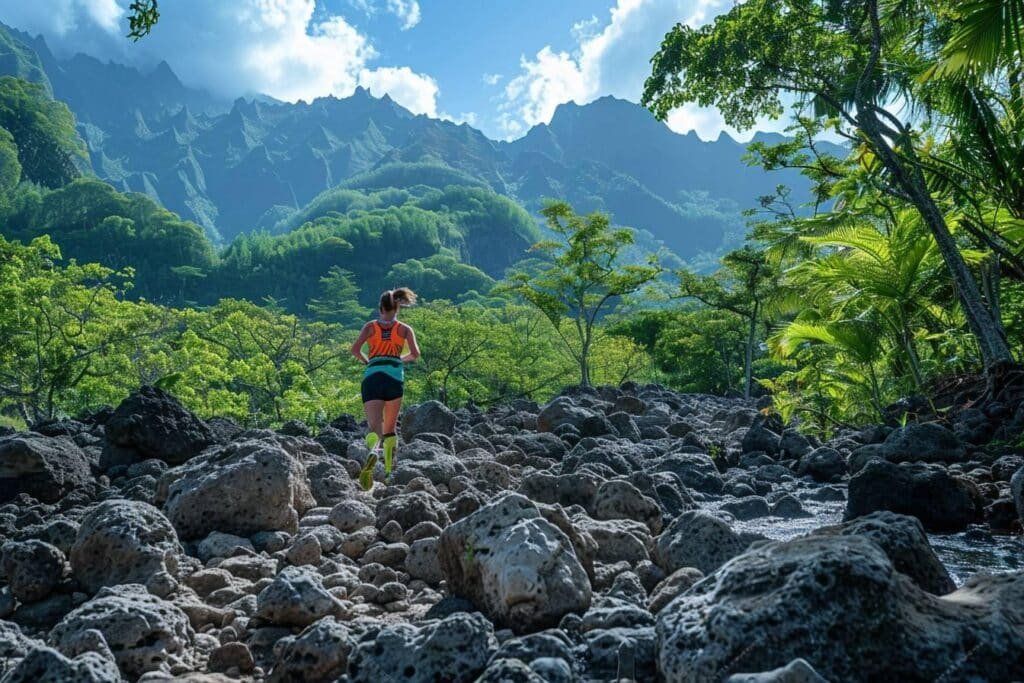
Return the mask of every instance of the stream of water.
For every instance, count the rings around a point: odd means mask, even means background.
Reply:
[[[1024,536],[994,535],[979,526],[963,532],[954,534],[928,534],[929,541],[958,587],[972,575],[979,572],[999,573],[1024,569]],[[735,521],[732,526],[738,531],[746,531],[758,533],[773,539],[786,540],[807,534],[818,528],[842,522],[846,502],[822,502],[803,500],[804,507],[809,512],[814,513],[812,517],[789,519],[769,517]]]

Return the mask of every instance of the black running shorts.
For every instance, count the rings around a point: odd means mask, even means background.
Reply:
[[[363,378],[361,386],[362,401],[380,400],[387,401],[403,398],[404,388],[404,383],[382,372],[374,372]]]

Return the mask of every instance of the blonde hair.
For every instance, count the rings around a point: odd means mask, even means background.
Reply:
[[[405,287],[385,291],[381,296],[379,307],[382,312],[389,313],[396,310],[400,307],[406,307],[415,305],[418,296],[410,289]]]

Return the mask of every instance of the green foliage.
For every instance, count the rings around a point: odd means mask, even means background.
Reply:
[[[131,38],[136,41],[149,34],[159,20],[160,16],[158,8],[158,0],[134,0],[129,7],[129,25],[130,31],[127,37]]]
[[[8,192],[14,189],[20,181],[22,170],[18,157],[18,150],[13,137],[5,128],[0,127],[0,200]]]
[[[633,243],[633,233],[627,229],[612,229],[608,215],[598,213],[580,217],[565,202],[552,202],[541,211],[554,238],[536,243],[532,249],[550,259],[550,264],[534,271],[518,271],[511,274],[506,288],[540,310],[551,323],[563,345],[579,365],[581,385],[590,386],[590,356],[595,340],[595,327],[600,313],[613,311],[621,305],[621,297],[635,293],[659,276],[660,270],[655,256],[651,255],[646,266],[623,263],[621,256],[624,248]],[[562,323],[567,320],[573,323],[568,331]]]
[[[322,296],[316,299],[312,299],[308,305],[309,311],[320,321],[338,323],[349,327],[357,325],[358,321],[368,316],[369,312],[367,308],[360,305],[358,301],[359,287],[355,284],[352,273],[336,266],[332,266],[327,275],[320,279],[323,290]]]
[[[43,86],[8,76],[0,77],[0,128],[5,128],[11,135],[16,145],[24,179],[52,188],[63,186],[79,175],[77,163],[88,164],[88,157],[84,144],[76,132],[74,118],[65,104],[50,99]]]

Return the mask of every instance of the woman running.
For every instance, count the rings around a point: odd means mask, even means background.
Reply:
[[[352,354],[366,365],[361,387],[365,415],[369,426],[366,442],[370,454],[359,476],[360,484],[365,491],[371,488],[378,454],[383,446],[385,478],[389,478],[393,469],[393,461],[397,438],[395,430],[404,391],[404,363],[416,360],[421,355],[413,329],[396,318],[401,307],[414,305],[417,297],[409,288],[399,288],[383,292],[380,299],[378,319],[367,323],[351,348]],[[363,353],[363,344],[368,344],[369,355]],[[403,348],[408,344],[408,352],[403,356]]]

